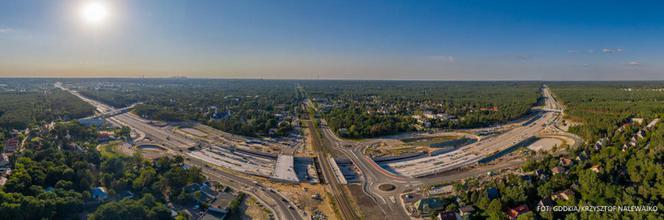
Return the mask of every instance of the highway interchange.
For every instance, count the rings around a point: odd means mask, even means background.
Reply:
[[[545,110],[538,111],[534,119],[526,125],[521,121],[499,126],[493,130],[504,130],[501,134],[485,137],[474,143],[448,153],[435,156],[397,162],[390,164],[382,164],[395,172],[390,172],[367,156],[365,151],[371,144],[381,140],[357,141],[349,141],[338,138],[331,129],[325,126],[324,119],[321,124],[321,133],[328,144],[342,156],[350,159],[359,170],[362,178],[363,191],[372,199],[385,215],[379,218],[396,219],[410,219],[399,196],[406,192],[413,191],[422,186],[453,181],[484,173],[488,171],[519,165],[519,161],[511,161],[490,168],[456,172],[460,169],[476,165],[478,161],[492,155],[497,152],[508,148],[528,138],[535,136],[548,129],[556,133],[565,134],[554,126],[561,120],[561,108],[549,90],[548,86],[543,86],[541,92],[544,99]],[[384,184],[394,185],[395,189],[387,191],[378,188]]]
[[[208,161],[202,161],[186,153],[186,148],[196,146],[198,143],[170,130],[162,129],[151,124],[147,121],[132,113],[126,112],[106,118],[110,122],[130,127],[133,131],[138,133],[140,138],[149,138],[153,141],[161,144],[168,149],[168,152],[174,155],[179,155],[184,157],[188,163],[201,167],[203,172],[210,178],[224,184],[253,196],[276,214],[275,218],[282,219],[305,219],[304,214],[286,198],[275,191],[262,186],[256,182],[236,172],[216,166]],[[65,90],[87,102],[95,107],[99,113],[103,113],[117,110],[112,107],[88,98],[81,95],[77,92],[56,84],[56,87]]]
[[[484,137],[476,142],[444,154],[390,163],[378,164],[365,154],[367,147],[379,140],[359,141],[349,141],[338,138],[322,119],[319,124],[309,119],[308,126],[311,130],[312,143],[318,154],[318,162],[325,181],[329,186],[334,200],[342,219],[359,219],[362,214],[358,213],[344,187],[334,175],[328,157],[332,156],[348,158],[359,169],[363,192],[373,200],[384,216],[364,216],[365,218],[410,219],[401,199],[403,193],[412,191],[426,185],[457,180],[485,172],[489,169],[459,172],[460,169],[474,166],[481,160],[547,130],[561,134],[565,134],[555,126],[561,119],[561,108],[547,87],[543,85],[541,92],[544,99],[544,107],[539,109],[528,123],[516,122],[494,128],[494,130],[503,130],[498,134]],[[113,124],[130,127],[139,141],[145,139],[161,144],[167,149],[169,153],[185,157],[190,164],[199,166],[208,177],[247,193],[255,197],[262,203],[273,211],[278,219],[305,219],[304,214],[279,193],[266,188],[234,171],[207,160],[207,158],[194,155],[188,152],[188,148],[200,146],[207,142],[212,142],[216,140],[197,140],[186,135],[156,126],[149,121],[129,112],[121,112],[106,118]],[[77,92],[55,84],[60,88],[69,92],[96,107],[99,113],[118,112],[115,108],[85,97]],[[508,162],[490,169],[498,169],[518,165],[518,162]],[[391,190],[379,189],[384,183],[395,187]]]

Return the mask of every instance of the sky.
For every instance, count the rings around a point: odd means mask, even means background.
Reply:
[[[238,0],[232,1],[218,0],[4,0],[0,2],[0,77],[161,77],[182,76],[204,78],[327,79],[431,80],[664,80],[664,1],[508,1],[348,0],[287,0],[273,1]],[[81,16],[83,8],[92,1],[102,2],[108,14],[103,21],[93,24]]]

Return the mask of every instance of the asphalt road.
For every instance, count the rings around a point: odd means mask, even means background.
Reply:
[[[183,156],[191,164],[201,167],[206,175],[213,178],[223,184],[228,185],[255,197],[261,202],[269,206],[275,213],[278,219],[290,220],[291,219],[304,219],[300,212],[288,200],[277,193],[255,183],[251,180],[229,172],[214,168],[207,162],[198,160],[180,151],[186,151],[185,148],[194,146],[196,143],[176,133],[150,125],[147,121],[131,113],[118,114],[107,119],[129,127],[133,130],[137,130],[144,134],[154,142],[160,143],[169,149],[169,153]],[[58,87],[69,92],[96,107],[98,111],[102,112],[114,111],[114,108],[99,102],[90,99],[63,87]]]
[[[560,120],[560,113],[552,112],[540,112],[541,117],[529,126],[517,126],[500,135],[482,139],[466,150],[466,157],[459,157],[445,162],[453,162],[453,164],[440,163],[436,166],[430,161],[423,163],[428,158],[418,159],[421,161],[407,161],[403,164],[413,164],[411,172],[417,174],[409,177],[395,174],[382,168],[370,158],[364,154],[364,150],[369,146],[370,142],[360,142],[346,141],[339,138],[328,128],[322,123],[321,133],[324,139],[336,150],[343,153],[347,157],[360,169],[363,182],[363,189],[366,194],[371,197],[388,219],[406,219],[410,218],[405,210],[400,197],[403,193],[417,189],[421,186],[436,183],[454,181],[491,171],[520,165],[523,161],[510,161],[481,169],[474,169],[465,171],[456,169],[467,167],[473,164],[498,150],[506,148],[537,134],[553,123]],[[543,87],[542,94],[545,98],[545,106],[552,109],[560,109],[560,105],[554,99],[547,87]],[[395,189],[391,191],[384,191],[377,188],[383,184],[393,184]],[[433,174],[420,177],[413,177],[426,173]]]

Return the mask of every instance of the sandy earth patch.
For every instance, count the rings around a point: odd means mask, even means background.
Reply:
[[[560,147],[564,144],[563,141],[557,138],[541,138],[528,146],[528,149],[535,151],[547,151],[551,150],[554,146]]]
[[[306,212],[309,217],[316,210],[321,212],[329,219],[337,219],[336,215],[332,207],[332,201],[325,189],[324,185],[303,183],[297,184],[292,184],[274,183],[267,181],[264,184],[269,188],[273,189],[284,195],[300,208]],[[314,195],[320,195],[320,199],[314,198]]]

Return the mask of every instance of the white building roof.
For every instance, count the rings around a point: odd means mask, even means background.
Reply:
[[[295,172],[294,167],[294,157],[290,155],[278,155],[278,156],[274,171],[272,175],[272,179],[288,182],[292,182],[295,183],[299,182],[299,180]]]

